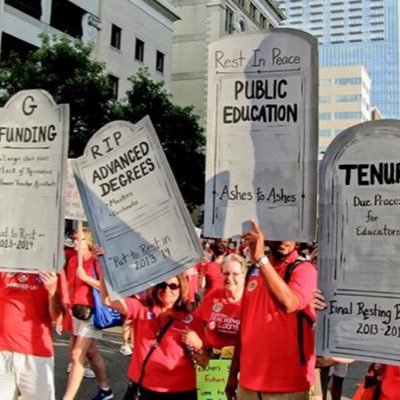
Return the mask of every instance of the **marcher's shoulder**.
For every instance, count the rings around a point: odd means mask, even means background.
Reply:
[[[316,266],[306,259],[298,259],[297,262],[298,263],[295,269],[293,270],[292,275],[317,275],[317,271]]]
[[[149,307],[145,304],[143,300],[135,298],[136,297],[127,297],[124,299],[126,304],[127,309],[127,313],[126,317],[137,318],[138,314],[142,312],[149,311],[150,311]]]
[[[78,255],[72,255],[74,256],[70,257],[67,263],[67,270],[71,268],[76,268],[78,265]]]

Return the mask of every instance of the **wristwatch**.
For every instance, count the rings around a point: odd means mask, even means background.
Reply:
[[[259,268],[263,267],[270,263],[270,262],[267,256],[265,255],[264,255],[259,259],[257,260],[256,265]]]

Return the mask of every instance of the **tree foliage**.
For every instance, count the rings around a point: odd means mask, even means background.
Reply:
[[[70,139],[69,150],[70,156],[75,157],[81,155],[85,146],[91,135],[109,120],[113,101],[110,81],[102,64],[90,58],[92,48],[77,40],[71,40],[64,36],[51,38],[47,36],[42,36],[42,44],[40,48],[31,52],[23,59],[17,54],[13,54],[5,60],[0,62],[0,78],[1,92],[0,101],[3,105],[13,94],[24,89],[43,89],[49,92],[58,104],[65,103],[70,104]]]
[[[204,177],[205,159],[203,151],[205,143],[205,138],[197,117],[193,112],[193,107],[182,107],[172,103],[171,96],[165,89],[162,83],[151,80],[147,71],[143,70],[130,78],[132,85],[131,89],[126,93],[126,97],[118,108],[118,113],[114,116],[131,121],[137,121],[145,116],[149,115],[157,133],[187,205],[190,210],[203,203],[204,189]]]
[[[163,83],[152,81],[147,71],[143,70],[131,78],[132,86],[125,99],[119,102],[113,100],[111,83],[103,65],[90,57],[93,48],[77,40],[71,40],[66,37],[54,37],[42,36],[42,46],[23,58],[15,53],[0,63],[0,105],[4,105],[9,98],[18,91],[26,89],[43,89],[49,92],[58,104],[65,103],[70,104],[70,139],[69,152],[71,157],[81,156],[88,139],[107,122],[117,119],[123,119],[134,123],[146,115],[150,116],[187,205],[191,209],[203,203],[204,177],[205,161],[203,151],[205,140],[201,126],[191,107],[181,107],[172,103],[171,96],[165,89]]]

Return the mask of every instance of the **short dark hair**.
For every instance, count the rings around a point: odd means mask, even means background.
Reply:
[[[226,254],[228,250],[227,245],[227,243],[221,240],[215,240],[210,246],[210,248],[213,252],[215,256],[225,255]]]

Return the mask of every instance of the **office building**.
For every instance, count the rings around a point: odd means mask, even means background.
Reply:
[[[114,92],[118,93],[118,97],[122,97],[131,84],[127,78],[135,74],[141,68],[147,68],[153,80],[165,82],[166,88],[170,88],[171,76],[173,26],[179,17],[173,6],[166,0],[100,0],[100,18],[102,27],[99,31],[95,58],[105,62],[114,86]]]
[[[323,154],[327,147],[334,137],[344,130],[356,124],[367,121],[372,119],[372,108],[370,104],[370,98],[371,80],[365,68],[359,64],[352,66],[330,67],[321,67],[319,70],[319,155]]]
[[[147,67],[152,78],[157,81],[163,80],[168,87],[171,77],[172,38],[173,24],[179,17],[172,5],[166,0],[14,0],[0,0],[0,37],[1,41],[0,58],[6,57],[12,51],[16,51],[22,55],[41,45],[39,34],[64,35],[79,39],[93,46],[93,57],[104,63],[113,85],[115,98],[121,98],[130,86],[128,78],[136,73],[141,67]]]
[[[207,87],[207,52],[208,44],[226,35],[242,32],[262,30],[278,26],[284,17],[276,1],[272,0],[219,0],[212,2],[205,0],[171,0],[182,20],[174,23],[172,74],[172,82],[171,87],[174,101],[183,106],[194,105],[195,113],[201,117],[201,122],[205,123],[206,111]]]
[[[400,52],[399,27],[400,5],[398,0],[371,0],[367,1],[357,0],[279,0],[278,2],[287,18],[282,25],[288,27],[302,29],[316,36],[319,41],[319,52],[320,66],[364,65],[370,75],[372,83],[371,92],[371,103],[378,107],[385,118],[400,118]]]

